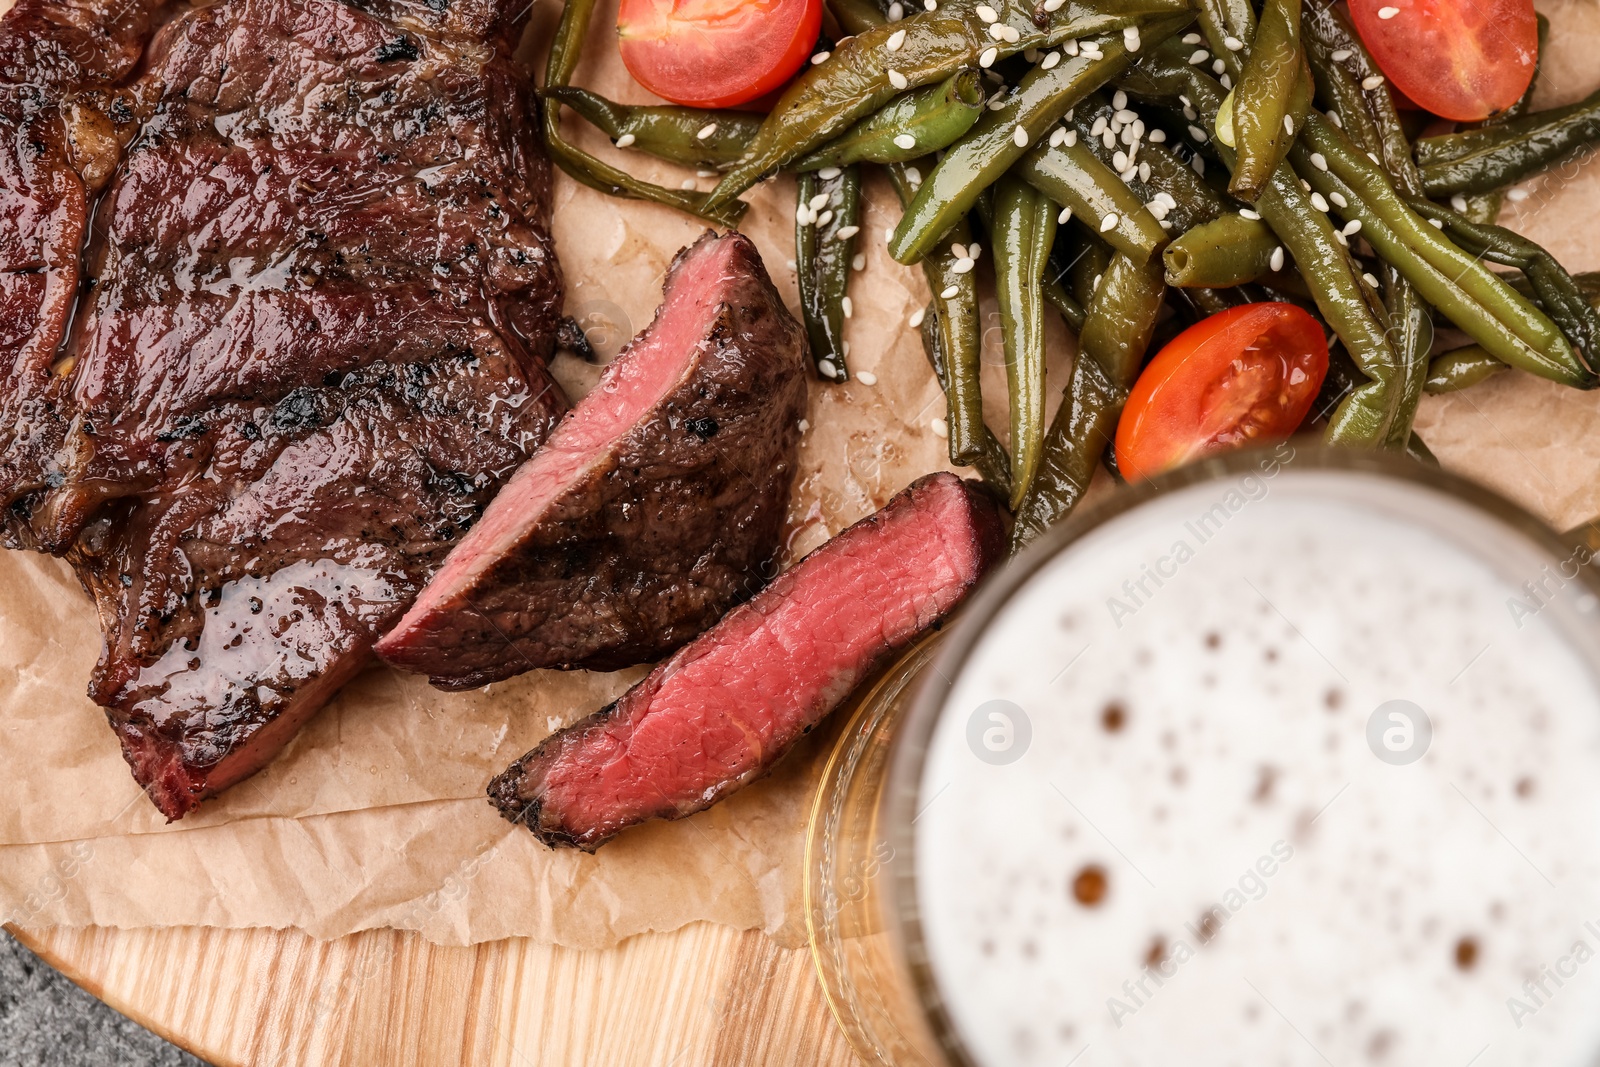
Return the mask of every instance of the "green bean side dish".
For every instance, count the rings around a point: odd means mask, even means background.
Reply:
[[[1432,456],[1411,429],[1421,395],[1467,389],[1511,367],[1583,390],[1600,382],[1600,276],[1571,276],[1540,246],[1491,222],[1506,188],[1600,141],[1600,92],[1569,106],[1534,113],[1531,87],[1515,107],[1485,122],[1412,143],[1385,80],[1342,11],[1327,0],[1008,0],[922,0],[922,11],[865,0],[829,0],[819,52],[764,117],[746,112],[616,104],[571,84],[594,0],[567,0],[540,95],[553,159],[575,179],[615,195],[652,200],[731,228],[746,211],[739,194],[783,170],[797,175],[796,258],[802,309],[819,378],[848,381],[846,330],[865,167],[885,167],[905,208],[888,246],[899,262],[922,265],[933,300],[913,317],[947,400],[950,461],[975,468],[1015,512],[1014,548],[1026,543],[1075,507],[1110,450],[1128,394],[1157,346],[1209,315],[1257,301],[1282,301],[1314,314],[1330,341],[1332,366],[1311,416],[1331,443]],[[560,131],[564,106],[623,147],[720,176],[711,193],[656,187],[578,149]],[[1009,451],[984,421],[980,371],[979,262],[992,269],[1010,397]],[[1045,316],[1054,311],[1078,337],[1078,353],[1053,422],[1046,426]],[[1436,326],[1468,339],[1451,349],[1435,341]]]

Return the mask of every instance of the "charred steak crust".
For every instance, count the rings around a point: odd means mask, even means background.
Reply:
[[[72,210],[62,209],[71,257],[60,269],[78,307],[24,328],[45,356],[12,361],[28,373],[0,379],[0,495],[6,543],[65,554],[94,598],[107,641],[89,690],[108,715],[136,777],[170,819],[265,764],[332,693],[370,660],[372,643],[393,623],[502,484],[549,433],[566,404],[544,367],[559,319],[561,281],[548,231],[549,178],[527,78],[508,58],[526,5],[322,0],[226,0],[178,14],[144,48],[154,5],[125,1],[60,8],[25,0],[0,25],[0,70],[40,124],[71,130],[55,156],[68,160],[84,207],[100,182],[80,271]],[[11,297],[16,244],[33,238],[11,205],[45,203],[29,180],[30,144],[0,143],[0,304]],[[116,63],[57,88],[29,55],[85,55],[82,38],[117,42]],[[18,29],[54,35],[55,49],[22,42]],[[142,75],[125,83],[143,53]]]
[[[628,827],[655,818],[674,820],[702,810],[770,771],[783,755],[879,667],[959,606],[988,569],[1005,556],[1006,519],[998,503],[982,487],[943,472],[917,480],[882,509],[822,545],[612,704],[549,737],[488,784],[488,797],[507,819],[524,825],[547,845],[592,851]]]
[[[632,359],[671,361],[664,393],[541,506],[528,503],[575,427],[565,424],[493,504],[483,523],[463,542],[402,624],[378,644],[379,655],[396,667],[429,674],[434,685],[448,689],[474,688],[534,668],[609,670],[662,658],[697,635],[773,577],[797,455],[807,378],[804,332],[782,304],[752,243],[739,234],[707,234],[672,262],[665,301],[652,324],[618,358],[596,389],[597,406],[611,407],[639,383],[617,373]],[[501,510],[522,514],[513,540],[496,531]],[[566,418],[574,425],[597,415],[582,401]],[[707,325],[684,336],[680,321],[699,313]]]

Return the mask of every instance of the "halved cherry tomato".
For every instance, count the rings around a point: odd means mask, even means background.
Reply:
[[[1290,303],[1251,303],[1208,317],[1175,338],[1151,361],[1134,384],[1117,429],[1114,449],[1119,473],[1134,482],[1216,451],[1285,439],[1300,426],[1319,390],[1328,367],[1328,349],[1321,327],[1311,315]]]
[[[1538,51],[1538,29],[1533,0],[1350,0],[1350,10],[1356,29],[1385,76],[1422,109],[1455,121],[1479,121],[1513,105],[1527,89],[1534,75]]]
[[[781,87],[806,63],[816,43],[821,24],[822,0],[622,0],[618,18],[621,57],[631,74],[645,88],[674,103],[698,107],[732,107],[752,101]]]

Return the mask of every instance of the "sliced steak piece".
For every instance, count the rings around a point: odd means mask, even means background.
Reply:
[[[509,58],[528,6],[491,0],[228,0],[182,10],[143,48],[152,0],[87,0],[57,9],[25,0],[0,31],[0,74],[113,46],[113,70],[76,79],[109,99],[111,157],[77,274],[61,269],[78,302],[74,315],[27,326],[27,379],[0,377],[0,497],[8,542],[65,554],[94,598],[107,641],[89,691],[104,706],[137,778],[169,819],[262,766],[343,682],[372,660],[371,646],[398,618],[495,493],[552,430],[566,403],[544,368],[556,330],[562,285],[547,228],[549,180],[527,77]],[[72,118],[77,96],[27,86],[20,93],[43,130]],[[0,183],[30,180],[33,146],[0,143]],[[33,239],[35,215],[0,214],[0,249]],[[10,32],[20,11],[58,43],[49,49]],[[64,151],[90,187],[71,121]]]
[[[613,704],[550,737],[489,784],[490,799],[510,821],[523,823],[547,844],[593,850],[625,828],[653,818],[677,819],[708,807],[763,774],[885,660],[953,610],[1004,551],[1004,522],[998,505],[976,486],[943,472],[916,481],[879,512],[838,534],[665,663]]]
[[[538,667],[610,669],[659,659],[703,631],[774,574],[806,397],[805,337],[774,289],[753,244],[741,235],[708,235],[674,259],[658,314],[488,508],[481,523],[460,543],[396,629],[379,641],[378,652],[390,665],[429,675],[434,685],[449,689],[474,687]]]

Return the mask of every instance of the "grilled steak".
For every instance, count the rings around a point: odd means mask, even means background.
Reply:
[[[566,418],[543,449],[525,464],[451,556],[397,628],[379,642],[377,651],[392,665],[429,675],[442,688],[469,688],[539,667],[611,669],[661,658],[707,628],[773,574],[806,398],[804,333],[783,306],[748,238],[708,234],[674,260],[656,319],[610,366],[597,386]]]
[[[1005,532],[999,507],[980,490],[950,474],[935,474],[916,481],[880,511],[837,535],[662,665],[612,705],[551,736],[489,784],[490,799],[509,820],[523,823],[547,844],[593,850],[627,827],[654,818],[676,819],[704,809],[767,771],[884,660],[953,610],[1004,550]]]
[[[508,59],[520,22],[489,1],[228,0],[182,12],[158,32],[130,83],[151,14],[127,0],[72,5],[21,0],[0,31],[0,67],[6,79],[0,166],[1,299],[25,311],[24,327],[0,338],[13,376],[0,382],[0,498],[8,543],[66,554],[95,600],[107,641],[89,691],[105,708],[136,776],[169,819],[258,768],[356,670],[500,486],[545,437],[566,405],[545,371],[562,293],[546,222],[549,180],[525,78]]]

